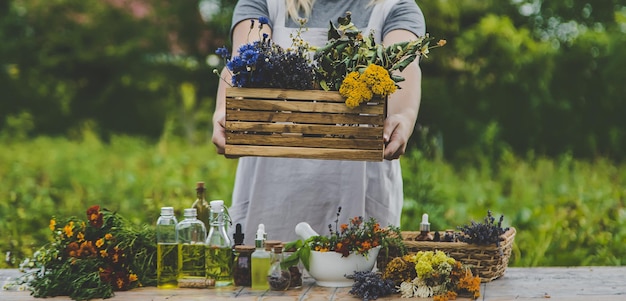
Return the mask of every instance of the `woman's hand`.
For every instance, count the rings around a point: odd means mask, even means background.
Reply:
[[[225,131],[225,115],[220,116],[214,116],[213,121],[213,128],[212,141],[216,148],[218,154],[225,154],[225,142],[226,138]]]
[[[387,117],[384,124],[384,131],[383,136],[385,145],[384,158],[388,160],[392,160],[397,159],[404,154],[407,146],[408,140],[412,132],[413,121],[401,114],[395,114]]]

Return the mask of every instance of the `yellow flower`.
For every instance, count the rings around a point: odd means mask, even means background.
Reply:
[[[101,238],[97,240],[96,243],[95,243],[98,248],[102,247],[104,244],[104,240]]]
[[[138,278],[136,274],[132,273],[129,276],[129,282],[133,282],[137,280]]]
[[[84,233],[82,232],[78,232],[77,237],[77,238],[79,242],[84,240]]]
[[[55,219],[51,219],[49,223],[49,227],[51,231],[54,231],[55,229],[56,223]]]
[[[113,234],[108,233],[106,234],[105,234],[104,238],[107,240],[111,240],[113,236],[111,235]]]
[[[382,67],[374,64],[370,64],[365,70],[361,77],[363,82],[364,81],[371,90],[373,94],[381,96],[386,96],[395,92],[397,88],[394,81],[391,78],[388,71]]]
[[[67,238],[73,236],[73,229],[74,223],[75,222],[71,221],[64,227],[64,232]]]
[[[99,252],[101,257],[104,258],[108,256],[108,254],[106,250],[100,250]]]

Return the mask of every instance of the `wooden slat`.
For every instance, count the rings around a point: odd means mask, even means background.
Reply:
[[[255,99],[272,99],[295,100],[310,100],[334,102],[338,102],[342,103],[346,100],[336,92],[319,90],[288,90],[282,89],[258,88],[226,88],[226,94],[230,97],[237,97]]]
[[[268,111],[245,111],[229,110],[226,114],[226,121],[247,121],[270,122],[293,122],[315,124],[373,124],[382,126],[384,122],[384,118],[382,114],[379,115],[369,116],[350,114],[337,114],[315,113],[280,112]]]
[[[240,109],[260,111],[280,111],[303,112],[335,113],[358,114],[384,114],[384,105],[382,104],[358,106],[358,110],[349,108],[343,103],[332,103],[305,101],[292,101],[272,100],[250,99],[237,99],[229,97],[226,101],[227,108],[234,110]]]
[[[238,122],[226,121],[226,127],[229,131],[240,132],[274,133],[296,133],[316,135],[335,135],[361,137],[382,137],[383,131],[382,127],[341,126],[325,125],[299,124],[267,123],[245,122]]]
[[[229,145],[247,145],[270,146],[286,146],[309,147],[325,148],[354,149],[383,150],[383,143],[382,138],[368,139],[350,139],[319,137],[304,137],[300,135],[277,134],[273,135],[254,135],[235,133],[227,133],[226,138]]]
[[[328,159],[364,161],[383,161],[383,153],[378,150],[364,150],[342,149],[327,149],[317,148],[295,147],[256,146],[236,145],[226,145],[225,152],[231,156],[249,156],[272,157],[302,158],[319,159]]]

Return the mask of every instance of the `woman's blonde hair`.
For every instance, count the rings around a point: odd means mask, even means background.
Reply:
[[[286,6],[286,10],[290,18],[296,22],[304,17],[304,18],[308,18],[311,14],[312,8],[316,0],[285,0]],[[386,0],[370,0],[369,5],[373,5],[384,1]],[[304,14],[304,16],[300,16],[299,13],[301,10]]]

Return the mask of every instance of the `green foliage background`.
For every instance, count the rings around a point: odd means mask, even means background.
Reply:
[[[422,212],[430,213],[433,229],[446,229],[484,218],[488,209],[505,216],[506,224],[518,228],[512,265],[622,265],[626,260],[625,158],[626,152],[626,87],[621,66],[626,65],[626,3],[622,0],[579,0],[557,1],[531,0],[419,1],[431,35],[449,42],[421,62],[424,77],[421,113],[407,155],[402,158],[406,197],[402,229],[417,229]],[[216,48],[229,45],[228,33],[234,0],[163,1],[0,0],[0,187],[0,251],[9,255],[0,267],[15,267],[18,261],[48,240],[48,220],[53,216],[83,215],[87,207],[95,203],[120,212],[137,223],[153,223],[161,205],[173,205],[179,210],[193,201],[195,181],[207,181],[209,198],[230,200],[236,162],[216,155],[210,141],[212,115],[217,78],[211,71],[222,66],[213,54]],[[200,13],[199,6],[211,8]]]

